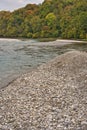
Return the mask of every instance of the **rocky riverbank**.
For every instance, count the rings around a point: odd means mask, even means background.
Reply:
[[[50,63],[44,64],[42,65],[28,74],[23,75],[8,86],[0,91],[0,130],[87,130],[87,53],[83,52],[74,51],[70,52],[69,52],[57,57],[49,62]]]

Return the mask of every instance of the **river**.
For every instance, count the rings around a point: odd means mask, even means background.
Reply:
[[[47,62],[51,59],[59,55],[68,51],[76,50],[87,51],[87,44],[85,43],[79,42],[65,41],[59,40],[52,42],[40,42],[36,40],[17,39],[2,39],[1,37],[0,42],[0,88],[5,86],[9,83],[14,79],[15,79],[22,74],[28,72],[32,69],[42,64]]]

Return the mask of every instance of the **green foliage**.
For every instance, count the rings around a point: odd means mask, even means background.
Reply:
[[[46,17],[47,25],[52,27],[55,23],[56,19],[56,15],[55,17],[54,13],[49,13],[49,15],[48,13]]]
[[[44,2],[43,3],[39,5],[33,4],[29,4],[23,8],[17,10],[13,12],[1,11],[0,14],[0,37],[18,37],[37,38],[41,38],[58,37],[72,39],[87,39],[87,1],[85,0],[44,0]]]

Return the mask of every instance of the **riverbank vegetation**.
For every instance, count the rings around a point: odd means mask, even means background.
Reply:
[[[35,38],[58,38],[77,39],[87,39],[87,1],[85,0],[45,0],[43,3],[38,5],[34,4],[29,4],[27,5],[23,8],[21,8],[12,12],[6,11],[1,11],[0,14],[0,37],[16,37]]]

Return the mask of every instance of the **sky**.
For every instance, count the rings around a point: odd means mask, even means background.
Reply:
[[[0,0],[0,12],[1,10],[12,11],[25,6],[26,5],[30,3],[34,3],[38,4],[43,2],[45,0]]]

